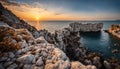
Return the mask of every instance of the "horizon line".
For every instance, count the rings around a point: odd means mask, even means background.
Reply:
[[[120,21],[120,19],[112,19],[110,20],[39,20],[42,21]],[[27,21],[37,21],[35,20],[24,20]]]

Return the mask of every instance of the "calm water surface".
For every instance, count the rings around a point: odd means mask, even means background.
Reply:
[[[87,47],[89,50],[95,52],[100,53],[102,54],[104,58],[112,57],[116,57],[116,58],[120,59],[120,53],[114,54],[112,54],[112,50],[114,49],[118,49],[120,52],[120,46],[115,46],[116,42],[118,44],[120,44],[120,39],[118,39],[110,35],[102,30],[100,33],[91,33],[81,34],[81,41],[83,44],[83,46]],[[46,29],[50,31],[50,32],[54,32],[55,30],[59,30],[63,28],[68,27],[69,24],[73,22],[69,21],[55,21],[51,22],[53,21],[47,22],[48,21],[44,22],[36,22],[38,23],[33,22],[29,22],[30,24],[36,27],[38,28],[36,29]],[[102,21],[100,22],[104,23],[104,28],[102,29],[108,29],[111,24],[120,24],[120,21],[106,21],[102,22]],[[84,21],[80,23],[100,23],[98,22],[94,22],[96,21],[90,22]]]

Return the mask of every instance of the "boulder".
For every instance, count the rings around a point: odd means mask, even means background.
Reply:
[[[47,43],[47,41],[43,38],[45,37],[40,37],[36,39],[36,42],[39,43]]]
[[[36,63],[37,66],[43,66],[44,64],[43,59],[42,61],[42,57],[39,57],[39,58]]]
[[[8,68],[7,66],[7,69],[13,69],[17,68],[18,65],[14,63],[15,64],[11,64]]]
[[[111,66],[109,62],[105,60],[104,63],[105,68],[107,69],[111,69]]]
[[[73,62],[71,62],[71,69],[96,69],[96,67],[92,65],[88,65],[86,66],[81,63],[77,61]]]
[[[10,58],[14,58],[15,56],[16,55],[12,52],[9,52],[9,56]]]
[[[28,55],[24,55],[18,58],[17,61],[23,63],[27,64],[31,64],[34,58],[34,55],[30,54],[26,54]]]

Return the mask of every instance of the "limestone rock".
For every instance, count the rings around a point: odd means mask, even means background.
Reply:
[[[90,23],[84,24],[76,22],[74,23],[72,23],[69,25],[71,28],[70,27],[71,31],[75,31],[75,32],[79,31],[84,32],[95,32],[100,31],[103,27],[103,23],[96,23],[94,24]]]
[[[10,65],[7,69],[13,69],[17,68],[18,65],[14,63],[15,64]]]
[[[23,68],[24,69],[31,69],[31,64],[25,64]]]
[[[34,58],[34,55],[30,54],[26,55],[24,55],[18,58],[17,61],[18,61],[22,63],[28,63],[29,64],[30,62],[31,64]]]
[[[73,62],[71,62],[71,69],[96,69],[96,67],[91,65],[86,66],[77,61]]]
[[[24,39],[23,41],[19,42],[19,45],[23,48],[28,46],[28,45]]]
[[[47,41],[43,38],[45,37],[40,37],[36,39],[36,42],[39,43],[47,43]]]
[[[44,64],[43,61],[41,57],[40,56],[36,63],[36,65],[41,66],[45,65]]]
[[[9,57],[11,58],[15,57],[14,53],[13,52],[9,52]]]
[[[111,69],[110,63],[108,61],[104,61],[104,65],[106,68],[107,69]]]
[[[9,62],[4,63],[5,68],[6,67],[13,63],[14,62],[9,61]]]

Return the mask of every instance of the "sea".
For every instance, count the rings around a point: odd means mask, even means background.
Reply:
[[[116,58],[120,59],[120,53],[116,53],[114,54],[113,55],[112,50],[117,49],[119,52],[120,50],[120,39],[117,38],[104,31],[105,30],[106,30],[111,26],[109,25],[116,24],[120,24],[120,21],[78,21],[76,22],[85,23],[103,23],[104,25],[103,30],[102,28],[101,32],[97,33],[87,33],[81,34],[81,38],[80,38],[82,45],[86,47],[89,51],[100,53],[104,59],[113,57]],[[64,28],[69,26],[69,24],[74,22],[76,21],[41,21],[33,22],[31,21],[27,23],[32,24],[30,25],[34,26],[38,29],[45,29],[52,33],[56,30],[60,30]]]

